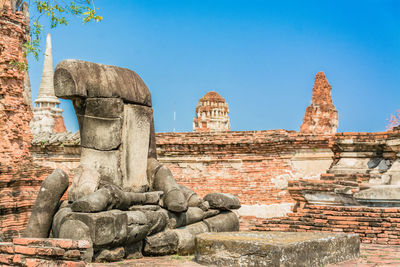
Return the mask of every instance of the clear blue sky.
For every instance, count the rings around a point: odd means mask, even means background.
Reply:
[[[152,94],[155,116],[156,132],[172,131],[174,106],[177,112],[176,131],[192,131],[192,122],[197,101],[208,91],[215,90],[228,101],[230,109],[231,130],[257,130],[278,129],[299,130],[306,107],[310,104],[314,77],[318,71],[324,71],[331,85],[333,100],[339,113],[339,131],[383,131],[390,114],[400,108],[400,0],[323,1],[214,0],[96,0],[95,3],[104,19],[101,23],[83,25],[78,19],[72,19],[68,27],[61,26],[49,31],[52,35],[54,64],[64,59],[73,58],[125,67],[136,71],[146,83]],[[42,57],[38,63],[30,58],[29,63],[33,99],[37,97],[43,61]],[[71,102],[63,101],[64,117],[68,131],[76,131],[78,127]]]

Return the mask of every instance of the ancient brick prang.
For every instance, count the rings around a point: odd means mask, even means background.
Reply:
[[[196,116],[193,121],[193,132],[216,132],[229,131],[230,129],[229,112],[228,105],[225,100],[216,91],[211,91],[199,100],[196,109]]]
[[[14,64],[26,62],[22,50],[22,44],[28,39],[28,26],[27,21],[21,11],[13,12],[11,3],[16,1],[9,0],[0,5],[0,76],[0,130],[2,137],[0,140],[0,169],[14,164],[29,156],[29,149],[31,138],[28,122],[31,120],[32,113],[24,98],[24,71],[19,70]]]
[[[23,58],[22,44],[28,39],[28,32],[27,3],[22,3],[20,12],[16,1],[7,0],[0,2],[0,92],[0,194],[0,220],[1,238],[7,240],[19,235],[24,228],[30,215],[30,211],[41,183],[46,176],[50,173],[51,169],[33,164],[30,149],[32,137],[30,133],[29,122],[33,115],[26,97],[30,93],[24,92],[24,74],[27,73],[15,66],[27,61]]]
[[[305,115],[303,119],[303,124],[301,125],[300,132],[304,133],[319,134],[335,134],[338,126],[338,113],[332,101],[331,94],[331,86],[328,82],[323,72],[318,72],[315,77],[315,81],[313,89],[312,100],[312,104],[306,108]]]

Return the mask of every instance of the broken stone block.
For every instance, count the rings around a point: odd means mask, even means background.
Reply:
[[[124,107],[124,117],[122,135],[121,170],[122,168],[123,188],[129,190],[136,192],[145,192],[149,187],[146,171],[147,167],[147,161],[149,145],[150,128],[153,112],[151,108],[139,105],[125,104]]]
[[[82,221],[69,219],[69,220],[64,221],[60,227],[59,228],[58,235],[53,235],[57,238],[60,238],[78,240],[87,240],[91,241],[90,231],[88,226],[84,223]]]
[[[372,169],[377,167],[379,164],[383,159],[384,158],[371,158],[368,162],[367,164],[368,168]]]
[[[85,115],[80,119],[82,123],[82,128],[80,128],[81,140],[81,145],[82,147],[94,149],[102,151],[117,149],[121,142],[121,129],[122,123],[120,118],[104,118]]]
[[[231,194],[223,193],[209,193],[211,194],[207,194],[204,198],[204,200],[208,202],[210,206],[210,208],[215,209],[227,210],[234,209],[238,209],[241,207],[239,199],[235,196]]]
[[[125,244],[133,244],[143,240],[147,235],[150,229],[149,225],[129,225],[128,228],[128,235]]]
[[[158,256],[179,253],[177,254],[184,255],[191,254],[194,252],[195,242],[194,242],[196,234],[207,232],[209,231],[207,225],[202,222],[198,222],[179,229],[167,230],[151,236],[148,236],[145,241],[144,251],[145,255],[154,255]]]
[[[64,60],[57,64],[54,74],[54,87],[56,96],[60,98],[68,99],[85,98],[121,98],[127,102],[134,103],[151,107],[152,106],[150,93],[147,87],[140,77],[135,72],[131,70],[114,66],[100,64],[78,60]]]
[[[161,209],[161,207],[157,205],[134,205],[129,208],[130,211],[156,211]]]
[[[208,210],[209,206],[208,202],[203,201],[196,193],[187,187],[182,185],[179,185],[180,189],[184,196],[188,204],[188,207],[198,207],[205,211]]]
[[[168,168],[164,166],[154,159],[149,159],[147,173],[152,176],[150,178],[153,184],[152,185],[154,191],[163,191],[164,193],[162,200],[163,206],[169,210],[175,212],[181,212],[186,211],[188,207],[187,202],[184,196],[174,178],[171,172]]]
[[[392,161],[390,160],[383,160],[379,163],[378,168],[379,172],[382,173],[388,171],[392,164]]]
[[[122,244],[126,241],[128,228],[127,230],[127,216],[124,212],[117,210],[112,210],[108,211],[95,213],[80,213],[74,212],[68,215],[68,219],[71,220],[81,221],[82,222],[89,227],[89,235],[93,243],[94,248],[95,247],[116,246]],[[68,238],[68,236],[64,236],[64,238]]]
[[[318,267],[358,258],[360,250],[360,240],[358,234],[341,234],[304,232],[236,232],[232,233],[207,233],[196,235],[195,256],[195,261],[201,264],[216,266],[266,266],[277,267],[281,266],[294,267]]]
[[[159,211],[146,211],[144,212],[147,218],[149,227],[150,227],[148,234],[149,235],[151,235],[162,231],[167,227],[168,221],[168,216],[166,210],[165,212],[161,210]]]
[[[207,210],[204,214],[204,219],[218,215],[220,212],[220,210],[214,209],[211,209]]]
[[[172,228],[179,228],[179,227],[195,223],[200,221],[203,220],[205,212],[201,209],[197,207],[189,207],[187,211],[185,212],[180,213],[168,212],[169,222],[169,227]]]
[[[123,100],[119,98],[87,98],[85,102],[86,106],[85,109],[85,114],[83,115],[105,118],[122,118],[124,105]]]
[[[73,202],[71,207],[74,212],[83,212],[87,213],[94,212],[105,211],[109,205],[110,205],[112,196],[111,195],[109,191],[105,188],[101,188],[95,192],[81,198]]]
[[[210,232],[222,232],[239,231],[239,221],[238,217],[235,213],[230,211],[225,211],[227,212],[223,212],[216,216],[211,217],[204,220],[204,222],[208,227]]]
[[[158,204],[162,195],[163,195],[163,191],[154,191],[152,192],[148,192],[144,193],[145,197],[145,202],[142,204]]]
[[[125,212],[127,216],[128,224],[129,225],[133,224],[142,225],[146,225],[148,224],[148,220],[145,213],[141,211],[129,211]]]
[[[108,262],[119,261],[123,259],[125,255],[125,251],[124,247],[116,247],[118,248],[102,249],[95,255],[94,256],[94,261],[97,262]]]
[[[139,242],[127,245],[126,247],[125,245],[125,255],[126,259],[138,259],[143,257],[142,252],[143,245],[143,241],[139,241]]]
[[[30,237],[45,238],[49,237],[53,217],[57,211],[58,205],[60,200],[62,196],[68,188],[69,184],[68,176],[60,169],[55,169],[43,182],[40,189],[38,194],[30,217],[26,228],[24,232],[24,237]]]
[[[97,170],[89,166],[81,165],[74,170],[74,177],[68,193],[68,198],[70,202],[72,202],[83,197],[91,194],[97,190],[100,180],[100,175]]]
[[[122,187],[122,181],[120,167],[120,153],[118,150],[112,151],[100,151],[92,149],[81,147],[81,157],[80,164],[84,166],[89,166],[97,170],[100,176],[100,181],[104,181]],[[84,178],[90,179],[88,176]]]
[[[72,213],[72,209],[70,207],[66,207],[64,208],[60,208],[54,216],[53,218],[52,227],[52,233],[54,237],[59,237],[59,231],[61,226],[65,221],[68,215],[68,214]]]
[[[400,185],[376,185],[368,189],[362,190],[359,192],[354,194],[355,199],[362,205],[370,206],[375,207],[400,207]]]

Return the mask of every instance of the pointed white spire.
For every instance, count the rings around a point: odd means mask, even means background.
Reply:
[[[53,103],[58,104],[60,103],[59,99],[55,96],[53,80],[54,71],[53,70],[52,48],[51,41],[51,37],[49,32],[46,39],[46,46],[44,60],[43,69],[40,86],[37,99],[35,101],[36,104],[43,103]]]

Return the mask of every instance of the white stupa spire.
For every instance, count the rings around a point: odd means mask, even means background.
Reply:
[[[60,103],[59,99],[55,96],[53,80],[54,71],[53,70],[52,48],[51,41],[51,37],[49,32],[46,39],[46,46],[44,60],[43,69],[40,86],[37,99],[35,101],[36,104],[40,106],[42,102],[43,103],[51,103],[58,104]]]

